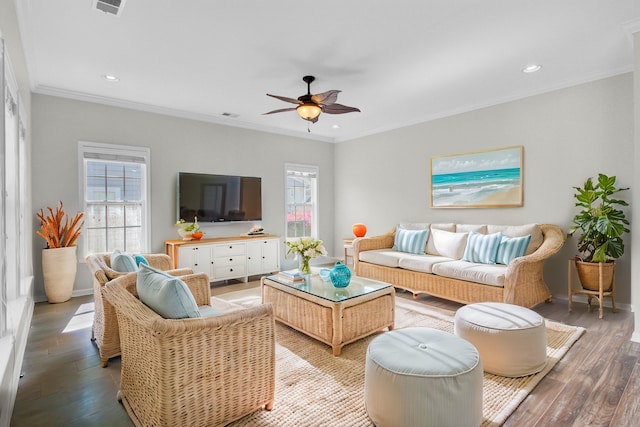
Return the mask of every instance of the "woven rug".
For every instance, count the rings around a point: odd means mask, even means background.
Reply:
[[[344,347],[340,356],[334,358],[330,347],[288,327],[276,322],[276,397],[273,411],[257,411],[229,425],[232,426],[292,426],[373,426],[364,407],[364,368],[366,348],[375,335],[365,338]],[[500,426],[538,383],[557,363],[584,332],[584,328],[570,326],[547,320],[548,362],[544,370],[534,375],[518,378],[506,378],[485,373],[483,389],[483,426]],[[413,301],[396,298],[396,329],[414,326],[422,326],[453,332],[453,318],[449,315]],[[259,291],[248,290],[224,294],[219,297],[249,306],[260,302]]]

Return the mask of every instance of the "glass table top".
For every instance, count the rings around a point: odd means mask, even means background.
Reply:
[[[349,285],[344,288],[338,288],[334,287],[331,281],[323,281],[318,274],[312,274],[309,279],[299,283],[290,283],[276,275],[267,276],[268,279],[312,295],[334,302],[338,302],[364,295],[392,286],[388,283],[382,282],[352,275]]]

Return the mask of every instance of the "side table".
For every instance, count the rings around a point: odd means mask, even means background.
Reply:
[[[600,266],[599,285],[599,290],[590,290],[582,288],[578,289],[574,289],[572,285],[572,279],[574,267],[574,260],[570,259],[568,263],[568,309],[570,313],[572,310],[572,296],[578,294],[583,294],[587,295],[588,301],[588,308],[590,311],[591,305],[591,300],[594,298],[598,300],[599,306],[599,319],[603,319],[603,301],[604,297],[611,297],[612,305],[612,312],[616,313],[615,302],[615,269],[614,272],[611,288],[608,292],[603,290],[602,275],[602,266]]]
[[[348,266],[348,258],[351,258],[353,261],[353,253],[352,251],[353,247],[352,243],[353,243],[354,238],[343,238],[344,256],[344,264]]]

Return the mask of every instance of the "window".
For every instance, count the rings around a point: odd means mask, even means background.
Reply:
[[[80,142],[79,147],[79,154],[81,158],[82,178],[82,198],[84,202],[84,253],[110,252],[117,248],[131,253],[146,252],[149,246],[149,224],[148,211],[149,195],[148,190],[149,152],[147,148]]]
[[[318,237],[317,196],[317,190],[318,168],[314,166],[287,164],[285,166],[286,174],[286,194],[285,198],[286,202],[286,239],[289,240],[302,237]]]

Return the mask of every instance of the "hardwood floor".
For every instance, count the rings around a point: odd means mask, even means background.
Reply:
[[[556,366],[538,385],[506,422],[506,426],[640,426],[640,344],[628,341],[633,329],[633,315],[628,312],[611,313],[610,309],[605,310],[604,319],[598,320],[597,308],[587,312],[586,304],[575,304],[572,314],[567,312],[566,300],[540,305],[534,309],[544,317],[563,323],[585,327],[587,331]],[[120,358],[111,359],[107,368],[101,368],[97,350],[90,338],[93,306],[93,298],[86,295],[61,304],[36,303],[23,366],[24,377],[20,381],[11,426],[133,426],[122,406],[116,399],[120,374]],[[460,304],[422,295],[417,301],[454,313]],[[212,288],[213,295],[259,286],[256,281],[247,284],[234,282],[228,285],[217,285]],[[399,291],[397,297],[411,299],[411,294]]]

